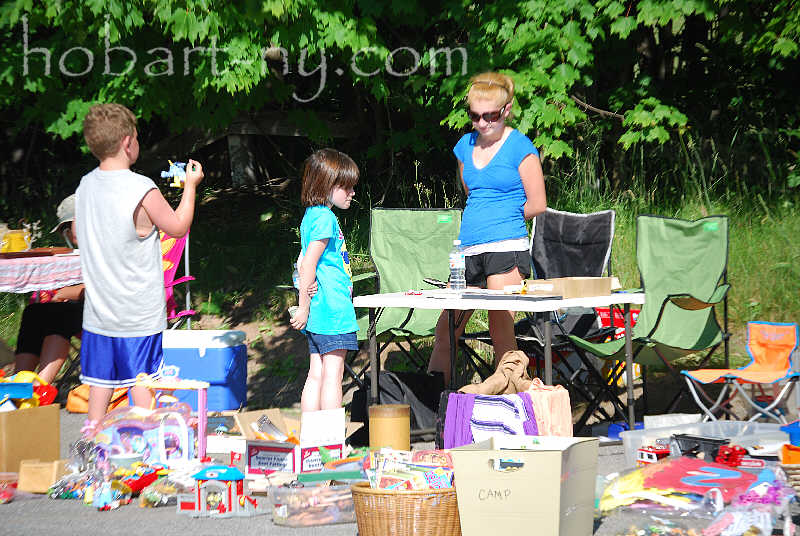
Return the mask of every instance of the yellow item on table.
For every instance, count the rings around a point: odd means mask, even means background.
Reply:
[[[4,235],[0,237],[0,253],[27,251],[31,246],[32,240],[30,231],[26,229],[7,230]]]

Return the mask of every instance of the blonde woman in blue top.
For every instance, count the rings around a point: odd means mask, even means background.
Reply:
[[[465,252],[467,286],[502,290],[506,285],[519,285],[530,273],[529,241],[525,221],[543,212],[546,207],[544,180],[538,151],[525,135],[505,123],[513,104],[514,84],[511,78],[501,73],[486,72],[472,78],[467,96],[468,112],[474,130],[461,138],[453,150],[458,162],[458,173],[467,197],[459,237]],[[489,311],[489,329],[496,359],[508,351],[517,349],[513,326],[514,313],[510,311]],[[446,384],[450,378],[448,315],[442,314],[437,325],[435,343],[428,370],[443,372]],[[460,337],[472,312],[467,310],[461,323],[456,326],[456,338]]]
[[[304,330],[309,343],[310,359],[309,371],[301,397],[301,411],[306,412],[340,408],[342,403],[342,380],[346,351],[358,349],[356,332],[358,327],[352,302],[352,284],[349,258],[341,228],[332,207],[344,210],[350,207],[359,174],[357,166],[348,155],[333,149],[322,149],[314,152],[305,162],[303,170],[301,200],[306,209],[300,226],[301,244],[301,260],[298,267],[299,277],[299,305],[291,320],[291,324],[295,329]],[[308,291],[317,281],[317,293]]]

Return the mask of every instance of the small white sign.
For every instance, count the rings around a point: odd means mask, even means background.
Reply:
[[[301,446],[312,446],[344,443],[346,431],[345,422],[345,412],[343,407],[335,409],[310,412],[305,412],[301,414],[301,419],[300,440]]]

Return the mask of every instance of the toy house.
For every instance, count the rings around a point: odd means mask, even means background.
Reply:
[[[192,476],[196,480],[194,494],[179,494],[177,499],[177,513],[196,517],[231,517],[236,516],[247,517],[267,512],[257,512],[257,501],[244,493],[244,474],[236,468],[222,465],[207,467]]]

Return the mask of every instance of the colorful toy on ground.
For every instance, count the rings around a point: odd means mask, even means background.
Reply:
[[[17,482],[17,473],[7,472],[0,472],[0,504],[4,504],[13,501],[16,492]]]
[[[748,457],[746,449],[738,445],[725,445],[720,447],[717,455],[715,459],[716,462],[733,467],[762,468],[766,465],[764,460]]]
[[[97,482],[93,488],[92,499],[91,505],[101,511],[106,511],[116,509],[120,506],[130,503],[131,499],[131,491],[129,487],[119,480],[110,480],[107,478],[101,482]]]
[[[173,162],[169,159],[169,170],[161,172],[161,178],[172,178],[173,180],[168,186],[180,188],[184,186],[186,175],[186,163],[180,162]]]
[[[157,480],[161,476],[168,472],[164,470],[139,463],[134,463],[132,469],[128,469],[122,468],[118,469],[113,473],[113,477],[119,480],[129,487],[133,494],[139,493],[146,487]]]
[[[656,504],[678,511],[692,511],[701,507],[702,497],[714,488],[718,488],[722,501],[729,502],[738,495],[744,493],[758,479],[755,475],[707,460],[685,457],[664,459],[657,463],[645,465],[620,476],[607,485],[599,504],[599,509],[606,513],[619,507],[639,503]]]
[[[7,378],[0,378],[0,405],[7,404],[9,400],[15,400],[14,405],[16,409],[23,409],[51,404],[55,399],[58,393],[56,388],[45,381],[35,373],[31,371],[21,371]],[[14,409],[9,406],[8,409]]]
[[[160,463],[171,467],[185,462],[194,457],[195,448],[194,441],[195,432],[191,427],[191,409],[188,405],[180,403],[152,410],[135,407],[119,408],[108,413],[98,427],[98,431],[93,440],[96,445],[105,451],[106,455],[131,453],[142,454],[142,463],[151,464]]]

